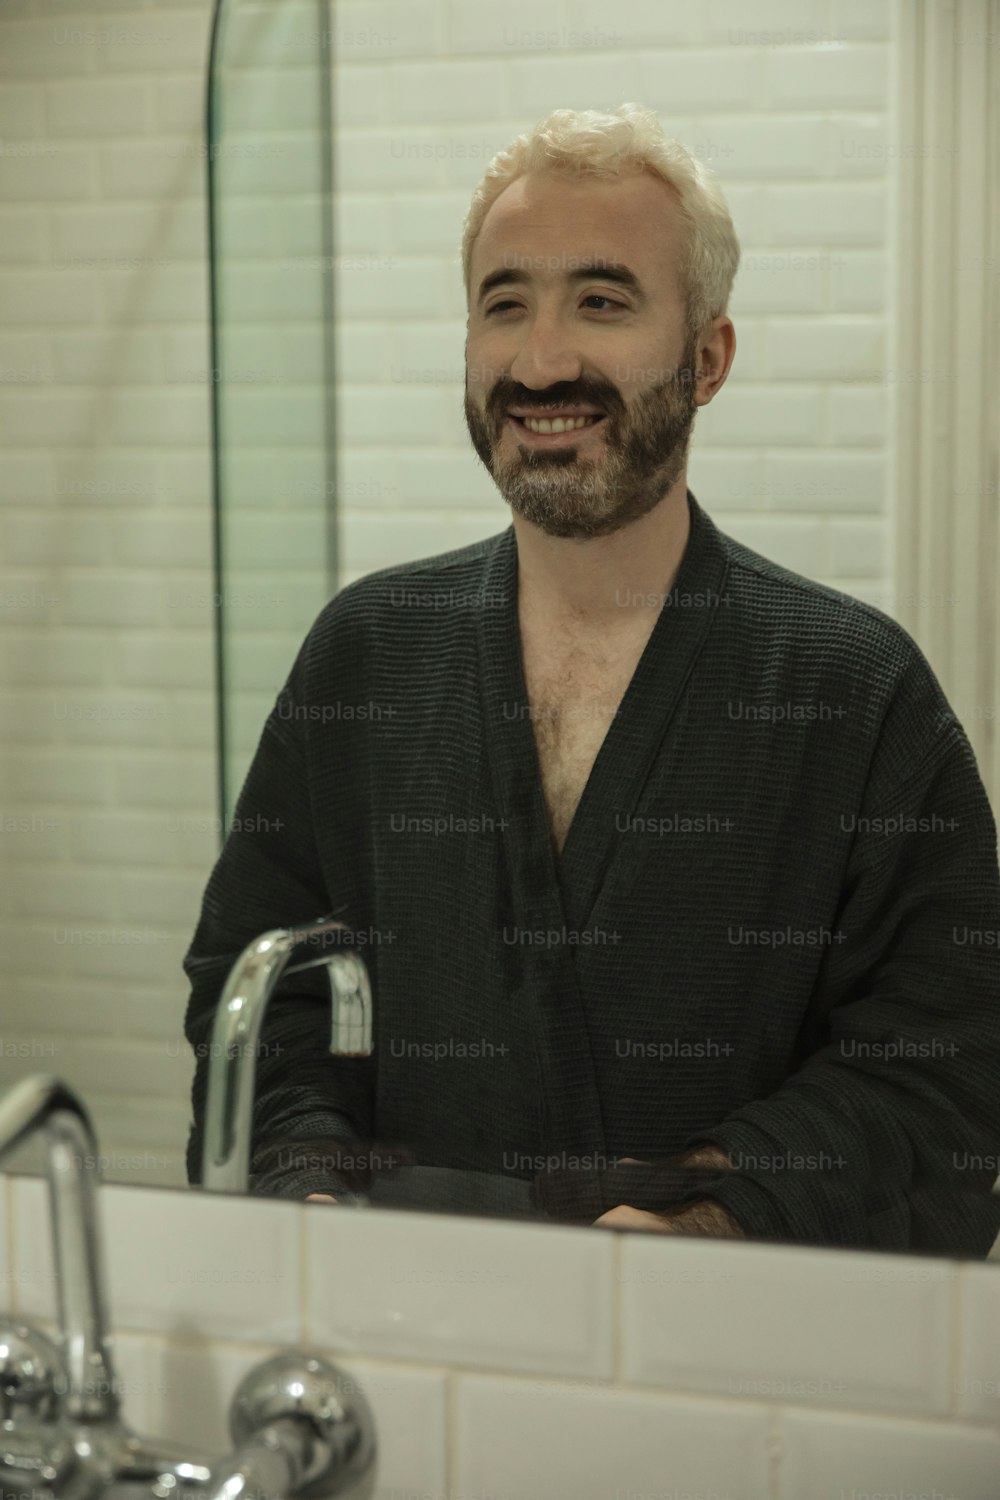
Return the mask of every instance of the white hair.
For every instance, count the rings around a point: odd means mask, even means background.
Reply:
[[[462,229],[462,263],[466,294],[469,299],[473,246],[491,205],[510,183],[528,172],[553,171],[607,178],[649,170],[675,189],[686,240],[678,273],[685,301],[687,331],[698,332],[712,319],[726,312],[740,257],[740,247],[726,202],[714,174],[678,141],[666,136],[654,111],[634,103],[624,103],[612,113],[558,109],[537,123],[529,135],[520,135],[494,157],[474,193]]]

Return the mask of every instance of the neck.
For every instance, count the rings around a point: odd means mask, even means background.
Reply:
[[[518,591],[520,609],[545,618],[626,631],[656,616],[675,582],[690,533],[686,478],[683,473],[663,498],[647,515],[607,536],[592,538],[555,538],[516,514],[513,519],[518,555]]]

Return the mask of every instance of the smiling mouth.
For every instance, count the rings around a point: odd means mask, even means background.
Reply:
[[[508,419],[513,423],[531,440],[544,439],[548,444],[556,440],[572,440],[591,429],[599,426],[605,419],[604,414],[573,418],[540,419],[519,417],[508,412]]]

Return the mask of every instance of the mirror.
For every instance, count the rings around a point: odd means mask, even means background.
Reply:
[[[234,930],[203,933],[195,982],[218,995],[243,944],[267,930],[339,915],[372,979],[379,1115],[365,1120],[375,1059],[342,1059],[339,1122],[328,1108],[331,985],[326,968],[283,978],[259,1060],[263,1074],[302,1054],[296,1131],[271,1118],[276,1192],[315,1160],[317,1191],[336,1169],[374,1204],[593,1222],[595,1182],[650,1213],[711,1184],[764,1240],[818,1212],[816,1241],[903,1247],[910,1213],[925,1237],[905,1247],[985,1256],[993,1103],[974,1016],[947,1027],[946,968],[967,995],[986,982],[983,951],[953,936],[942,968],[941,933],[978,927],[997,874],[987,814],[954,729],[940,780],[926,712],[945,713],[915,666],[902,701],[860,675],[861,645],[888,664],[899,642],[886,533],[899,387],[884,377],[892,359],[891,240],[881,207],[893,177],[889,22],[849,13],[826,35],[763,34],[667,6],[652,33],[621,7],[611,34],[580,4],[575,29],[524,30],[500,6],[459,7],[449,19],[400,2],[385,33],[355,28],[348,10],[302,0],[230,0],[211,18],[151,4],[140,26],[81,26],[60,1],[6,4],[0,23],[0,65],[23,153],[2,162],[5,314],[4,614],[7,622],[3,917],[11,963],[0,1083],[45,1070],[65,1076],[92,1108],[108,1180],[184,1185],[192,1061],[181,966],[224,832],[249,851]],[[598,275],[585,335],[616,349],[589,374],[538,376],[552,348],[512,361],[530,282],[498,284],[473,318],[463,290],[462,223],[488,163],[555,106],[609,110],[637,98],[717,176],[743,249],[729,310],[738,343],[733,366],[722,317],[712,400],[701,400],[675,523],[609,578],[639,586],[610,658],[591,622],[572,653],[551,601],[556,552],[513,547],[512,508],[566,501],[559,438],[491,426],[533,391],[572,385],[614,427],[665,348],[638,339],[626,284]],[[563,194],[492,218],[473,250],[474,275],[579,258],[652,263],[651,217],[670,239],[672,200],[579,197]],[[793,586],[783,568],[837,592],[813,595],[815,641],[850,641],[822,733],[803,731],[818,704],[785,701],[777,656],[726,612],[781,605],[795,623],[779,661],[805,661]],[[910,772],[924,814],[940,790],[964,834],[904,844],[912,884],[896,898],[879,832],[850,819],[887,814]],[[566,801],[542,799],[546,717],[578,724]],[[838,1055],[792,1105],[764,1106],[821,1045],[836,1006]],[[288,872],[281,851],[304,847],[303,796],[324,786],[323,856]],[[643,452],[638,440],[620,492],[642,520]],[[351,820],[376,765],[378,838]],[[920,1131],[923,1177],[906,1205],[895,1190]],[[865,1009],[859,987],[882,960],[881,1010]],[[738,1105],[724,1144],[743,1184],[706,1153]],[[964,678],[941,673],[948,704],[966,724]],[[663,327],[678,315],[677,285],[661,278]],[[217,312],[207,358],[206,263]],[[211,43],[207,142],[200,106]],[[444,1007],[418,1022],[411,996]],[[685,383],[666,387],[685,421]],[[767,794],[797,776],[793,802]],[[921,974],[908,1011],[898,985]],[[652,1107],[661,1082],[673,1125]],[[823,996],[803,1025],[802,994]]]

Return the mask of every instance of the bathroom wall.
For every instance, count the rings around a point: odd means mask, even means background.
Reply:
[[[971,1263],[624,1234],[386,1211],[373,1213],[111,1185],[99,1190],[109,1304],[127,1422],[140,1430],[228,1452],[227,1405],[243,1372],[281,1347],[307,1347],[335,1360],[366,1391],[377,1424],[380,1461],[378,1500],[850,1500],[995,1500],[1000,1490],[1000,1288],[995,1270]],[[1,1177],[0,1306],[53,1332],[54,1305],[45,1183]]]
[[[0,20],[0,605],[4,626],[0,674],[7,700],[0,732],[0,846],[5,993],[0,1086],[39,1069],[63,1074],[91,1104],[113,1178],[180,1183],[191,1065],[179,1035],[187,991],[180,968],[217,843],[211,624],[209,406],[202,109],[210,11],[209,1],[4,0]],[[723,529],[794,569],[891,608],[886,463],[887,198],[892,168],[888,81],[892,44],[887,0],[761,0],[749,20],[742,0],[693,7],[679,0],[560,0],[543,8],[518,0],[338,0],[334,10],[341,480],[342,583],[388,563],[441,551],[503,529],[510,515],[470,449],[461,404],[465,310],[457,250],[469,196],[492,154],[552,107],[645,102],[720,174],[745,250],[734,302],[740,353],[722,398],[698,416],[690,486]],[[256,575],[294,591],[294,558],[277,551],[291,498],[282,450],[246,465],[244,499],[258,506]],[[276,108],[294,94],[275,85],[274,70],[307,52],[313,7],[291,5],[260,84]],[[279,627],[257,645],[275,679],[259,689],[259,718],[293,653]],[[283,317],[279,276],[261,299],[261,324]]]

